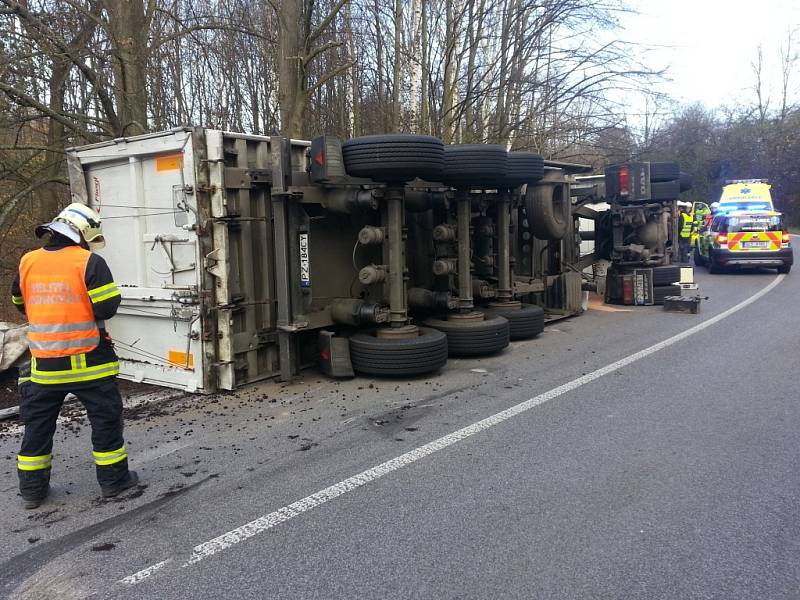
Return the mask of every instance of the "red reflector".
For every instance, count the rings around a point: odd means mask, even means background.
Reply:
[[[621,166],[620,169],[619,175],[620,195],[629,195],[629,171],[627,166]]]
[[[324,153],[323,153],[321,149],[314,157],[314,161],[318,163],[320,165],[324,165],[325,161]]]
[[[629,275],[623,277],[622,281],[623,285],[623,305],[630,305],[634,304],[634,293],[633,276]]]
[[[790,235],[788,231],[783,231],[782,234],[782,243],[790,243],[791,240]]]
[[[330,357],[329,351],[326,349],[321,351],[321,356],[323,360],[328,361]]]

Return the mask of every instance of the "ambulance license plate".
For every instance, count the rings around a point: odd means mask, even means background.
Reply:
[[[746,248],[766,248],[769,246],[769,242],[765,241],[752,241],[748,242],[742,242],[742,246]]]

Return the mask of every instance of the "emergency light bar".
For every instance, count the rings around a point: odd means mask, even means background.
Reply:
[[[765,203],[761,204],[749,203],[743,206],[736,204],[729,204],[720,204],[718,208],[718,212],[725,213],[735,212],[740,210],[753,211],[771,211],[772,209],[769,204]]]

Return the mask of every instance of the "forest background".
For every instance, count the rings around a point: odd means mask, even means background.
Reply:
[[[626,42],[619,24],[627,9],[622,0],[157,0],[0,0],[0,286],[15,272],[20,253],[36,244],[30,233],[33,224],[50,218],[69,198],[64,153],[66,147],[187,125],[305,138],[325,133],[343,137],[395,131],[437,135],[447,143],[501,143],[514,150],[531,150],[550,158],[591,164],[596,168],[627,160],[677,159],[696,185],[686,198],[711,201],[727,178],[769,178],[779,207],[795,225],[800,225],[800,105],[798,96],[796,32],[788,31],[779,56],[756,55],[742,70],[743,92],[724,106],[680,105],[661,92],[670,72],[655,67],[648,47]],[[779,65],[781,80],[778,93],[767,93],[762,74],[767,60]]]

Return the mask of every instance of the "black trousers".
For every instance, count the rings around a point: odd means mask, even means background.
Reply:
[[[691,238],[687,238],[681,237],[679,239],[680,261],[683,262],[688,262],[690,258],[692,249],[691,242]]]
[[[92,382],[64,385],[43,385],[30,382],[20,385],[20,415],[25,425],[25,429],[20,452],[18,473],[21,493],[24,498],[40,498],[47,493],[51,471],[49,464],[57,419],[67,393],[73,393],[85,407],[92,429],[92,444],[98,482],[102,488],[112,488],[128,479],[128,465],[123,436],[122,400],[114,377]],[[35,464],[32,470],[23,468],[27,464]],[[32,456],[39,460],[25,459]],[[44,464],[48,467],[39,469]]]

